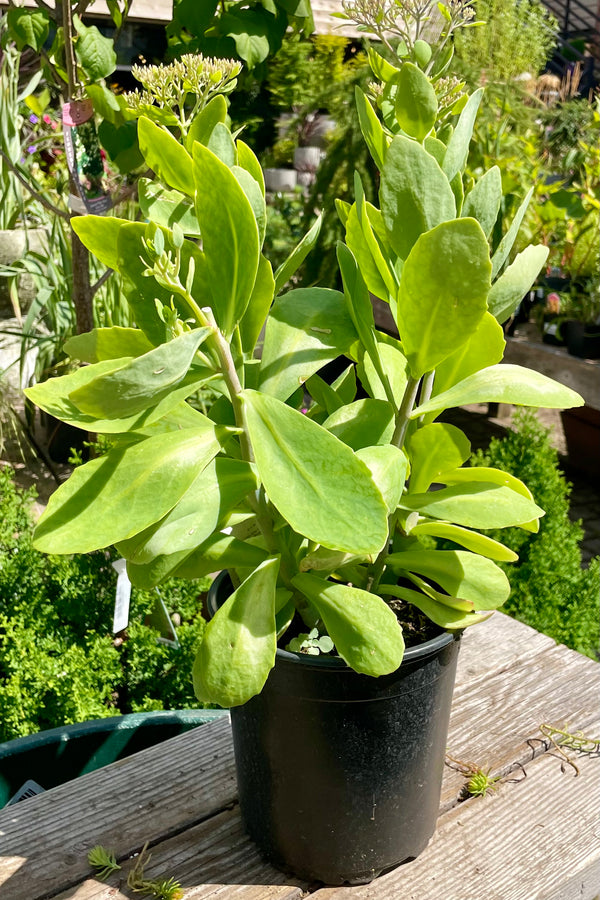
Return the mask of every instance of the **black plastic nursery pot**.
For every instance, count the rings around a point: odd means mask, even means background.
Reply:
[[[0,808],[7,804],[25,783],[32,781],[47,790],[154,745],[224,715],[220,710],[192,709],[138,713],[93,720],[47,730],[0,744]]]
[[[384,871],[418,856],[429,842],[436,826],[460,636],[444,632],[421,646],[408,648],[401,667],[391,675],[374,678],[355,673],[339,658],[310,656],[278,650],[276,664],[260,694],[231,712],[241,816],[247,831],[270,862],[303,878],[333,884],[365,884]],[[217,578],[208,597],[211,614],[224,602],[232,587],[228,577],[224,574]]]

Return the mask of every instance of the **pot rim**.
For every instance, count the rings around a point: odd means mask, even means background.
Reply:
[[[335,669],[341,671],[355,672],[340,656],[312,656],[308,654],[276,648],[276,658],[289,663],[301,665],[306,667]],[[455,640],[460,640],[463,630],[453,631],[442,630],[439,635],[423,643],[414,645],[406,648],[400,666],[419,660],[438,653]],[[212,617],[218,608],[217,595],[220,585],[229,575],[228,570],[222,570],[214,579],[208,591],[207,598],[208,613]]]

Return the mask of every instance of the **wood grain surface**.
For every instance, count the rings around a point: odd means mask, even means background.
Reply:
[[[501,777],[497,791],[484,798],[461,799],[466,778],[449,758],[445,770],[438,830],[427,850],[416,860],[363,887],[330,888],[302,883],[265,863],[243,831],[238,813],[230,724],[225,717],[0,812],[0,900],[122,900],[139,896],[126,889],[127,873],[146,840],[153,856],[145,871],[149,878],[176,878],[183,886],[185,900],[208,898],[255,900],[390,900],[592,900],[600,894],[600,755],[573,754],[579,774],[559,755],[539,730],[542,722],[599,736],[600,666],[502,614],[495,614],[487,623],[469,630],[463,638],[448,743],[448,756],[463,763],[473,763]],[[103,884],[91,877],[86,854],[97,843],[114,850],[123,868]]]

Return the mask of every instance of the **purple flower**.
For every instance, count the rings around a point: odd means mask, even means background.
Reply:
[[[30,154],[34,153],[36,151],[36,147],[35,145],[31,145],[27,148],[27,152]]]
[[[39,118],[34,114],[32,113],[29,117],[29,121],[33,124],[37,124],[39,122]]]

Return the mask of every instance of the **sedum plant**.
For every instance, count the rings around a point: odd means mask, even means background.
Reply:
[[[36,547],[55,553],[86,552],[115,543],[134,585],[149,588],[172,576],[191,579],[225,568],[235,589],[206,627],[193,670],[197,698],[228,707],[243,703],[262,689],[284,632],[329,635],[338,655],[357,672],[377,677],[396,670],[403,658],[404,639],[396,608],[413,605],[442,629],[456,630],[481,621],[508,598],[510,584],[497,562],[515,560],[515,553],[478,530],[516,526],[535,531],[542,512],[521,480],[489,467],[466,467],[470,444],[459,429],[436,420],[445,409],[482,400],[561,408],[584,402],[573,391],[541,375],[516,366],[500,365],[505,344],[501,326],[530,286],[546,258],[546,248],[530,247],[506,267],[524,207],[490,259],[488,239],[502,200],[499,172],[493,168],[472,185],[463,176],[480,90],[452,110],[437,98],[443,72],[425,74],[430,59],[422,42],[393,65],[371,54],[375,78],[373,102],[357,94],[363,135],[381,174],[379,208],[366,202],[358,179],[354,204],[339,204],[347,240],[337,248],[344,291],[318,288],[282,290],[315,239],[315,228],[275,273],[261,251],[265,226],[264,180],[254,153],[225,125],[225,105],[216,97],[196,114],[183,145],[167,129],[142,116],[139,121],[140,147],[156,174],[154,201],[145,208],[148,224],[88,216],[73,220],[80,238],[106,265],[118,270],[138,328],[103,328],[70,339],[67,352],[88,364],[74,373],[28,389],[29,398],[47,411],[81,428],[110,436],[112,450],[78,468],[52,497],[36,528]],[[375,327],[369,292],[389,303],[400,337],[392,338]],[[205,416],[189,401],[197,390],[208,387],[219,396]],[[342,371],[330,384],[323,376],[323,366],[344,357]],[[457,549],[436,549],[436,540],[450,540]]]

